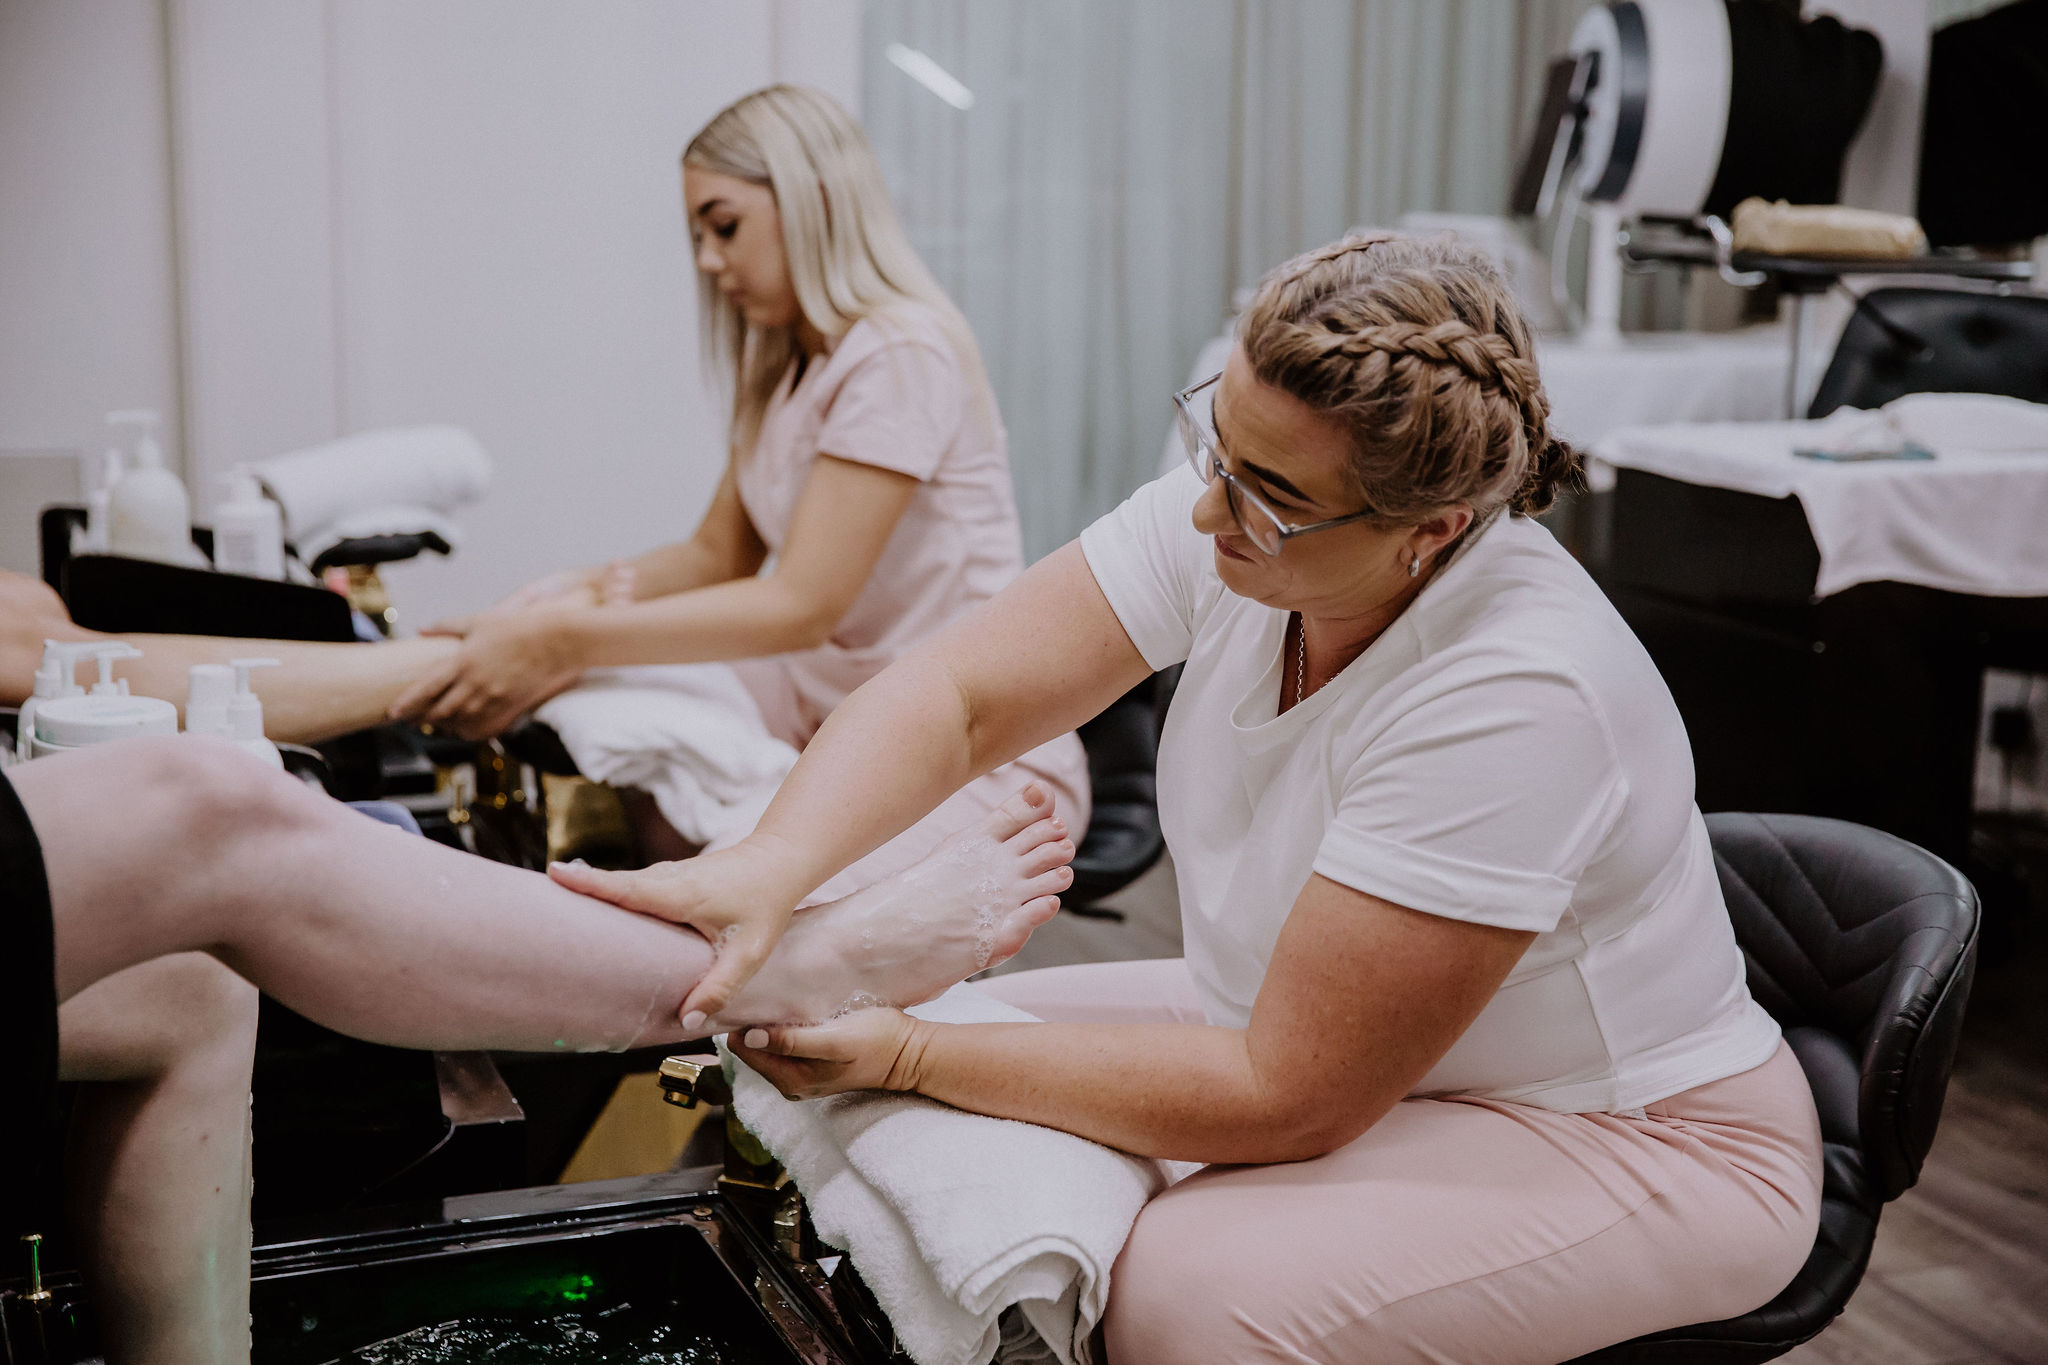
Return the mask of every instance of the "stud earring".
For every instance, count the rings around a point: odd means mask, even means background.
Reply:
[[[1418,552],[1411,559],[1408,570],[1408,576],[1413,578],[1419,575],[1420,565],[1420,556]]]

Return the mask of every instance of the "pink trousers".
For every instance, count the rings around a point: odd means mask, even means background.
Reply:
[[[1438,1362],[1459,1365],[1559,1362],[1644,1333],[1741,1314],[1774,1298],[1806,1260],[1817,1233],[1821,1170],[1820,1134],[1809,1088],[1796,1060],[1784,1045],[1762,1066],[1647,1105],[1645,1118],[1563,1113],[1478,1098],[1407,1098],[1357,1140],[1321,1158],[1292,1164],[1208,1167],[1157,1196],[1143,1211],[1114,1269],[1104,1329],[1110,1365],[1156,1362]],[[1186,968],[1178,959],[1043,969],[983,981],[997,997],[1048,1020],[1122,1022],[1203,1019]]]

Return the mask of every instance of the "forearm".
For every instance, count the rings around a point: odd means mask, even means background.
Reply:
[[[251,684],[263,702],[266,735],[274,739],[308,744],[384,723],[391,703],[416,677],[454,655],[461,642],[452,639],[426,638],[372,644],[299,642],[168,635],[121,635],[143,653],[141,658],[123,662],[117,671],[136,693],[164,698],[182,706],[189,688],[189,668],[198,663],[224,663],[234,658],[276,658],[281,667],[256,671]]]
[[[916,822],[966,783],[1080,725],[1144,677],[1149,670],[1112,615],[1074,545],[1029,569],[1023,578],[858,689],[823,724],[759,823],[755,838],[775,844],[805,888],[813,887]]]
[[[1071,1024],[923,1024],[918,1025],[890,1082],[965,1110],[1054,1127],[1138,1155],[1199,1162],[1264,1163],[1305,1159],[1324,1154],[1354,1134],[1331,1129],[1321,1116],[1332,1106],[1309,1104],[1260,1075],[1246,1031],[1191,1024],[1097,1025]]]
[[[74,625],[57,597],[40,584],[17,575],[0,576],[0,703],[18,705],[29,693],[44,639],[79,641],[120,638],[142,651],[142,658],[118,662],[116,672],[135,693],[171,701],[182,708],[189,690],[189,669],[196,664],[216,664],[247,657],[276,658],[280,668],[256,672],[251,683],[264,702],[266,731],[272,738],[308,744],[385,722],[388,706],[413,679],[454,654],[459,642],[445,639],[424,639],[378,644],[292,642],[203,636],[135,634],[110,636]]]
[[[650,599],[563,614],[559,622],[568,654],[581,667],[705,662],[759,657],[813,647],[822,642],[831,627],[814,604],[768,578],[750,577]]]
[[[826,720],[758,823],[754,840],[779,845],[792,882],[807,888],[821,883],[910,827],[966,784],[1060,732],[1057,718],[1033,725],[1031,706],[1018,706],[1004,724],[977,724],[969,695],[935,649],[927,648],[898,661],[851,695]]]
[[[634,599],[642,601],[711,586],[741,576],[734,566],[723,562],[708,548],[693,540],[658,547],[624,562],[633,572]]]

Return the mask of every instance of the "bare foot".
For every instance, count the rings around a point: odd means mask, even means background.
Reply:
[[[974,828],[955,835],[922,862],[861,892],[797,913],[773,955],[713,1028],[759,1023],[816,1022],[852,1009],[876,1005],[909,1006],[932,998],[959,981],[1018,952],[1033,930],[1058,912],[1057,894],[1071,884],[1074,846],[1042,787],[1032,783]]]

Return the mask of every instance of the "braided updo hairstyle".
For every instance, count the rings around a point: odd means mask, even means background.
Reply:
[[[1352,447],[1351,471],[1363,501],[1388,526],[1416,525],[1452,504],[1469,504],[1481,525],[1502,508],[1532,516],[1549,508],[1560,489],[1579,487],[1582,463],[1579,453],[1549,432],[1549,406],[1538,377],[1528,327],[1500,274],[1484,254],[1449,237],[1422,239],[1359,233],[1295,258],[1267,274],[1238,324],[1237,338],[1257,379],[1295,397],[1348,431]]]

